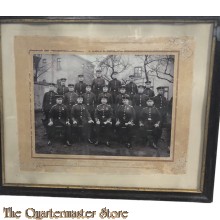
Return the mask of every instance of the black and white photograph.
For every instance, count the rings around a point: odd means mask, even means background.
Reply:
[[[134,54],[67,54],[48,54],[42,53],[33,55],[35,126],[35,153],[40,154],[90,155],[117,156],[170,157],[172,114],[174,71],[175,55],[142,54],[138,55]]]

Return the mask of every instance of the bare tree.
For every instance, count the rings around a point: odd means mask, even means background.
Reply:
[[[45,73],[51,68],[52,68],[54,61],[53,63],[53,58],[51,62],[43,63],[43,65],[40,61],[42,60],[42,54],[34,54],[33,57],[33,67],[35,71],[34,74],[34,82],[37,82],[38,78]]]
[[[165,56],[157,55],[140,55],[136,56],[143,61],[143,70],[145,74],[146,80],[147,81],[149,81],[149,75],[155,75],[157,78],[168,81],[168,82],[173,83],[173,73],[170,68],[170,66],[174,64],[174,56],[170,55],[163,55]]]
[[[121,73],[130,67],[131,65],[129,62],[129,58],[124,56],[123,57],[120,55],[109,55],[105,57],[97,57],[95,62],[97,63],[99,68],[101,68],[102,72],[104,73],[103,76],[106,79],[104,80],[110,81],[112,78],[113,73],[117,72],[118,74]]]

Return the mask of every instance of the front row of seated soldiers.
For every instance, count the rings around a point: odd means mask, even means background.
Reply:
[[[157,148],[157,143],[161,135],[161,114],[154,105],[153,99],[143,100],[140,105],[147,106],[136,112],[134,107],[129,104],[130,100],[129,95],[124,95],[122,98],[122,102],[115,110],[108,103],[108,98],[104,96],[101,99],[101,103],[95,109],[94,113],[87,107],[86,100],[86,96],[78,96],[76,99],[76,103],[70,107],[63,104],[63,97],[56,94],[56,104],[53,105],[49,113],[49,119],[48,126],[46,126],[49,140],[47,145],[51,145],[51,142],[56,129],[62,127],[66,144],[70,146],[73,139],[72,136],[77,137],[81,137],[89,140],[90,143],[94,143],[90,140],[92,132],[95,132],[95,145],[97,145],[104,142],[108,147],[110,144],[110,140],[111,134],[116,128],[118,136],[124,144],[126,144],[129,149],[133,139],[132,130],[134,126],[139,127],[144,138],[148,138],[148,140],[153,147]]]

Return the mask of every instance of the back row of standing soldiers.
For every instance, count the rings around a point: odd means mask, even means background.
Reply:
[[[145,82],[145,86],[141,85],[137,86],[134,82],[134,75],[129,76],[130,82],[124,86],[117,78],[118,73],[113,73],[113,79],[105,86],[105,81],[102,77],[101,71],[96,71],[97,78],[93,80],[91,85],[84,83],[84,75],[78,75],[79,82],[75,84],[68,84],[68,88],[65,84],[67,79],[61,77],[61,84],[55,93],[55,84],[50,83],[49,90],[44,96],[42,109],[45,115],[44,124],[49,138],[48,145],[50,145],[57,126],[63,126],[65,135],[65,140],[67,145],[71,145],[71,142],[78,137],[86,138],[91,143],[97,145],[103,140],[109,147],[110,143],[111,131],[117,133],[120,138],[124,138],[123,142],[129,147],[131,147],[134,127],[139,128],[145,139],[151,142],[151,145],[156,149],[157,143],[161,135],[163,125],[166,121],[167,117],[167,113],[171,113],[172,99],[169,103],[164,96],[163,87],[157,87],[158,93],[156,97],[151,87],[151,81]],[[74,134],[75,138],[71,138]]]

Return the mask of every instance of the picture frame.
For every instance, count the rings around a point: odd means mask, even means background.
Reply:
[[[1,81],[1,176],[0,194],[5,195],[16,195],[91,198],[180,201],[197,202],[212,202],[213,195],[218,134],[220,90],[218,86],[220,79],[220,68],[219,17],[92,17],[2,17],[0,21],[1,27],[1,57],[0,61]],[[166,159],[164,156],[140,157],[121,154],[116,158],[112,159],[109,155],[88,154],[74,155],[36,153],[35,147],[37,139],[34,135],[34,104],[35,96],[33,74],[33,58],[34,54],[55,55],[82,54],[88,56],[124,54],[129,56],[152,55],[167,55],[175,57],[173,94],[175,98],[172,116],[173,118],[171,141],[172,145],[170,153]],[[9,95],[10,89],[13,96]],[[70,173],[74,178],[70,179]]]

